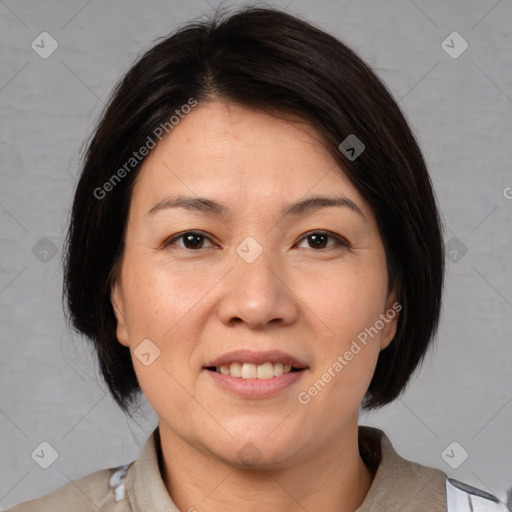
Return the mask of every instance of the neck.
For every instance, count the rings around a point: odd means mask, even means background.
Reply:
[[[159,427],[162,456],[162,477],[169,494],[178,508],[185,511],[213,512],[220,510],[227,512],[256,509],[268,512],[294,511],[353,512],[362,504],[374,477],[359,455],[357,422],[356,418],[355,426],[321,450],[284,469],[240,469],[204,451],[194,448],[180,438],[161,421]]]

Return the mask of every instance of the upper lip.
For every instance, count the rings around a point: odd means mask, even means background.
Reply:
[[[246,349],[240,349],[238,350],[230,351],[212,360],[212,361],[205,365],[205,368],[210,367],[218,367],[236,362],[241,363],[250,363],[258,365],[266,362],[288,364],[295,368],[304,369],[308,367],[304,362],[293,356],[284,352],[278,350],[260,351],[257,352]]]

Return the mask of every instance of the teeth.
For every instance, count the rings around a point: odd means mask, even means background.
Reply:
[[[243,363],[242,366],[241,374],[242,378],[251,378],[253,379],[257,377],[258,369],[258,367],[254,364],[247,363]]]
[[[281,363],[275,363],[273,366],[274,376],[278,377],[282,375],[284,373],[283,364]]]
[[[274,363],[268,362],[258,365],[250,363],[241,363],[235,362],[228,365],[223,365],[216,368],[217,372],[225,375],[229,375],[233,377],[266,379],[269,379],[273,377],[278,377],[285,373],[290,373],[292,366],[290,365],[284,365],[281,363]]]
[[[226,369],[229,374],[234,377],[242,377],[242,365],[239,363],[232,363],[229,367],[225,366]]]
[[[268,362],[257,366],[257,375],[256,375],[258,379],[268,379],[273,377],[274,375],[274,369],[272,363]]]

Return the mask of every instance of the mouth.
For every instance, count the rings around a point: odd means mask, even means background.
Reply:
[[[255,352],[247,349],[240,349],[225,354],[207,363],[203,368],[203,372],[210,377],[212,383],[232,395],[246,399],[256,399],[269,398],[278,395],[286,389],[298,384],[310,368],[304,362],[289,354],[280,351],[272,350]]]
[[[229,364],[225,364],[218,366],[213,366],[205,367],[206,370],[237,378],[248,379],[260,379],[264,380],[282,376],[284,374],[303,371],[306,368],[301,368],[290,365],[277,362],[268,361],[261,364],[257,364],[244,362],[233,362]]]
[[[267,362],[261,364],[233,362],[229,364],[217,366],[208,366],[203,368],[204,374],[209,377],[212,384],[222,390],[227,391],[230,395],[245,399],[262,399],[277,396],[286,389],[298,385],[309,369],[295,367],[290,364]]]
[[[280,377],[285,374],[298,372],[308,369],[307,365],[302,361],[295,357],[282,351],[274,350],[260,351],[256,352],[246,349],[241,349],[229,352],[207,363],[202,369],[236,378],[247,379],[258,379],[265,380]]]

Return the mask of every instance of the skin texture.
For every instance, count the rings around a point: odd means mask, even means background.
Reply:
[[[358,409],[373,375],[379,351],[388,345],[396,332],[397,313],[306,406],[297,401],[298,392],[307,390],[349,347],[358,334],[374,324],[397,300],[389,290],[385,254],[373,212],[320,142],[313,127],[216,99],[195,107],[149,155],[137,176],[130,207],[124,252],[119,274],[112,290],[119,342],[131,349],[134,368],[146,398],[158,414],[164,465],[162,473],[167,489],[180,510],[217,511],[264,510],[353,511],[362,503],[373,479],[359,455],[357,440]],[[304,361],[308,367],[299,381],[270,398],[240,398],[219,387],[204,366],[220,355],[242,347],[253,351],[282,350]],[[171,207],[147,214],[157,202],[177,194],[214,199],[229,210],[223,215]],[[360,208],[362,215],[348,207],[327,207],[284,216],[280,212],[283,206],[314,196],[344,196]],[[135,348],[147,338],[160,349],[160,355],[147,367],[134,355]],[[263,251],[253,263],[247,263],[235,250],[249,236],[255,239]],[[249,441],[258,450],[254,467],[244,467],[239,455]],[[331,236],[320,249],[306,236],[328,230],[341,238],[341,243]],[[204,235],[193,248],[181,237],[164,246],[165,241],[191,230]]]

